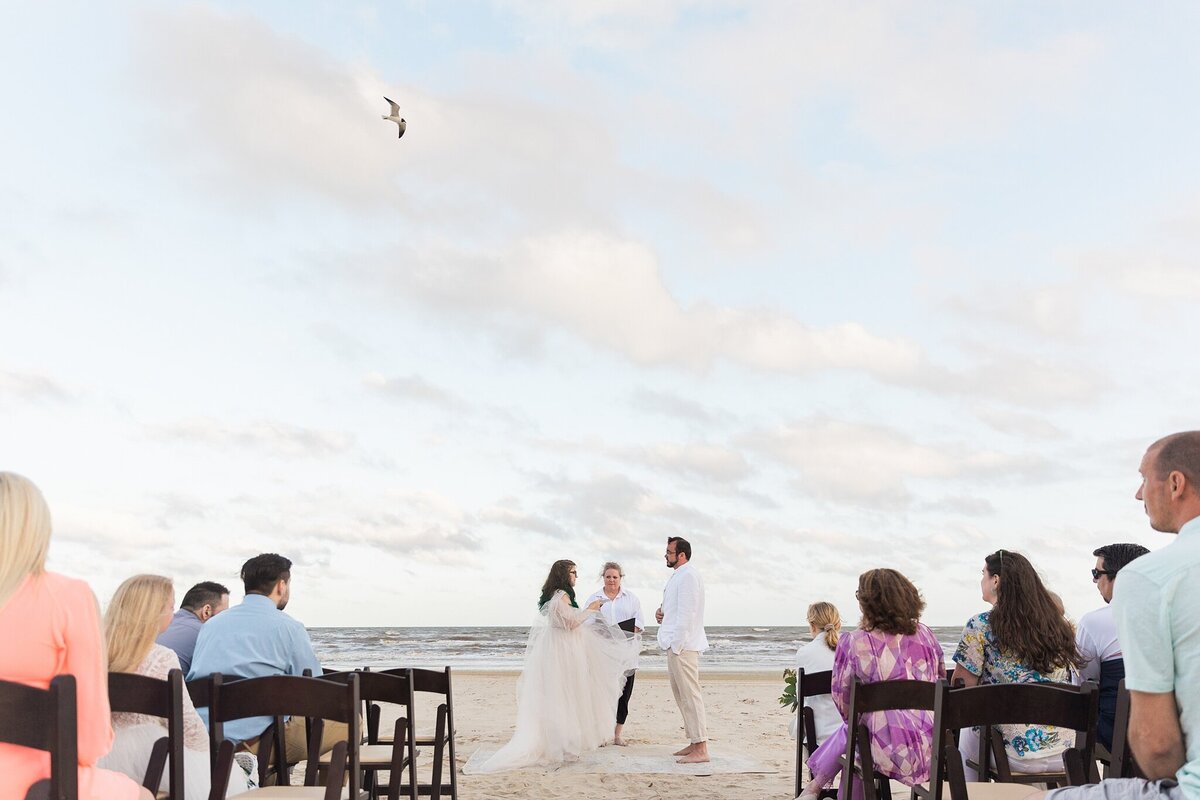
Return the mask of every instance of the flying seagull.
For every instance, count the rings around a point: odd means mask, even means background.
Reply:
[[[406,121],[399,116],[399,107],[397,103],[385,97],[384,98],[390,105],[391,114],[382,117],[382,119],[392,121],[397,123],[399,130],[399,137],[403,137],[406,129]]]

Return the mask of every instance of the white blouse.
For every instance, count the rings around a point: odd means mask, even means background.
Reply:
[[[815,726],[818,743],[822,743],[843,724],[843,720],[835,705],[831,693],[806,699],[805,706],[813,710]],[[796,666],[809,674],[832,670],[834,665],[834,651],[828,648],[823,632],[812,641],[799,647],[796,656]],[[793,713],[793,725],[798,717]],[[797,733],[792,731],[793,737]]]
[[[585,608],[596,600],[606,600],[599,613],[599,617],[609,625],[614,625],[631,618],[635,620],[635,627],[644,631],[645,622],[640,601],[636,595],[626,590],[622,587],[615,598],[609,599],[602,588],[591,594],[581,606]],[[636,669],[639,665],[636,657],[632,668]]]

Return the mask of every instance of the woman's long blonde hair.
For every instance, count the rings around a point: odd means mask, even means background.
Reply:
[[[4,606],[29,575],[37,575],[43,572],[48,550],[51,531],[50,512],[42,494],[32,482],[20,475],[9,472],[0,472],[0,609]]]
[[[835,650],[838,642],[842,622],[839,611],[831,602],[818,602],[808,606],[807,617],[808,623],[822,631],[825,643],[830,650]]]
[[[136,672],[159,634],[164,611],[173,608],[174,592],[172,580],[163,576],[144,574],[128,578],[117,589],[104,616],[104,631],[108,656],[108,668],[110,672]]]

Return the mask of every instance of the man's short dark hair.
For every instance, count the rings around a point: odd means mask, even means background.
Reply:
[[[1117,573],[1130,562],[1150,552],[1146,547],[1132,543],[1113,543],[1094,550],[1092,555],[1103,559],[1104,570],[1109,573],[1110,579],[1115,578]]]
[[[274,553],[264,553],[250,559],[242,565],[241,576],[246,594],[255,593],[269,595],[279,580],[290,580],[290,569],[292,562],[285,557]]]
[[[1171,472],[1178,471],[1183,474],[1191,491],[1200,496],[1200,431],[1189,431],[1170,435],[1158,441],[1152,447],[1158,450],[1154,465],[1154,469],[1159,480],[1164,480]]]
[[[179,608],[195,611],[206,605],[219,605],[221,597],[230,593],[229,589],[218,583],[210,581],[205,581],[196,584],[186,592]]]
[[[684,555],[686,559],[690,562],[692,553],[691,546],[689,542],[681,537],[669,537],[667,541],[668,544],[674,543],[676,546],[676,553]]]

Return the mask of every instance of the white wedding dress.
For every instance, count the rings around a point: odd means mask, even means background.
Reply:
[[[536,765],[549,765],[578,760],[581,755],[611,740],[626,671],[633,668],[641,646],[640,637],[609,625],[593,612],[574,608],[565,600],[566,594],[560,589],[544,606],[529,635],[523,671],[517,683],[517,726],[510,741],[472,772],[494,772]]]

